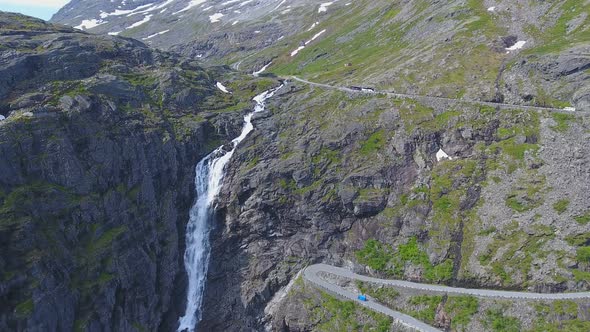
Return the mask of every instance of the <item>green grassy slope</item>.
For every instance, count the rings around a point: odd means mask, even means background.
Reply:
[[[446,96],[460,98],[464,96],[485,100],[494,100],[504,70],[510,70],[514,64],[525,60],[534,61],[566,51],[589,40],[590,4],[584,4],[577,1],[567,1],[549,5],[533,3],[525,5],[520,2],[508,5],[509,9],[489,11],[481,1],[468,0],[432,5],[425,1],[359,1],[350,6],[330,7],[330,15],[322,16],[319,25],[258,53],[250,59],[274,58],[270,71],[279,75],[295,75],[322,82],[349,84],[362,84],[404,92]],[[503,40],[510,36],[527,42],[524,50],[507,52]],[[307,41],[323,29],[327,31],[294,56],[290,55],[303,41]],[[552,88],[536,90],[535,104],[540,104],[545,95],[553,93]],[[566,91],[558,98],[543,103],[552,105],[565,105],[564,101],[572,91]],[[302,20],[313,22],[318,19],[315,13],[303,15]],[[531,72],[527,75],[531,80],[542,73]],[[520,78],[525,79],[526,73],[519,72]],[[523,19],[518,24],[512,21]]]

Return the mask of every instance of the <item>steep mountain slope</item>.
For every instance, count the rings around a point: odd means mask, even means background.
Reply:
[[[185,277],[182,260],[188,210],[194,198],[194,167],[197,161],[241,128],[241,111],[251,106],[250,98],[264,87],[221,68],[203,69],[195,63],[172,54],[154,51],[135,40],[106,36],[95,36],[19,15],[0,12],[0,145],[0,296],[0,331],[112,331],[173,330],[184,307]],[[214,86],[218,79],[237,91],[231,95],[222,92]]]
[[[411,93],[418,93],[471,99],[507,101],[514,103],[590,108],[589,93],[584,83],[589,65],[587,41],[590,37],[590,3],[572,0],[550,3],[543,1],[520,1],[510,2],[458,0],[432,4],[426,1],[336,1],[330,2],[295,0],[283,1],[158,1],[148,4],[141,2],[113,2],[105,0],[88,4],[84,1],[73,1],[54,16],[54,21],[82,27],[81,20],[98,20],[85,26],[97,33],[119,32],[123,35],[145,40],[155,46],[172,49],[190,57],[198,57],[210,62],[232,64],[234,68],[253,72],[274,59],[270,70],[286,75],[297,74],[328,82],[345,82],[349,84],[364,84]],[[305,42],[308,46],[293,55]]]
[[[527,290],[545,292],[586,290],[590,288],[589,123],[590,99],[590,1],[559,1],[366,1],[187,1],[179,0],[147,2],[73,1],[53,18],[77,27],[84,20],[92,20],[91,33],[117,32],[207,63],[231,65],[233,69],[251,72],[267,66],[268,76],[299,76],[314,82],[451,98],[446,100],[394,98],[378,93],[346,92],[291,80],[269,103],[268,110],[253,119],[258,130],[242,142],[229,165],[217,212],[201,330],[245,331],[269,329],[286,331],[329,330],[334,320],[351,317],[353,309],[333,310],[337,303],[298,284],[293,293],[284,288],[308,263],[327,262],[383,277],[462,286]],[[572,327],[589,316],[587,303],[580,303],[575,314],[559,315],[554,321],[571,320]],[[518,105],[549,106],[558,109],[574,107],[576,112],[527,111]],[[354,309],[360,321],[378,325],[382,319]],[[488,330],[483,313],[471,326],[475,330]],[[483,106],[476,101],[504,102],[514,107]],[[502,306],[493,313],[496,318],[515,311]],[[536,317],[529,312],[515,318],[525,320],[543,316],[544,308]],[[408,303],[407,310],[422,310],[423,303]],[[434,308],[421,317],[433,322]],[[534,330],[534,325],[526,321],[521,325]],[[435,306],[446,307],[446,302],[437,300]]]
[[[213,330],[242,330],[264,323],[265,308],[273,296],[307,263],[325,262],[387,277],[476,287],[525,289],[537,291],[556,291],[589,289],[588,264],[581,253],[588,243],[588,155],[588,116],[515,110],[501,110],[458,102],[431,104],[360,94],[354,95],[295,84],[287,87],[271,109],[272,114],[256,122],[259,129],[237,153],[237,162],[232,164],[223,207],[219,213],[225,221],[216,234],[205,308],[205,326]],[[314,320],[302,322],[298,311],[279,312],[274,325],[276,330],[284,326],[283,318],[297,325],[314,326]],[[442,148],[453,160],[437,159]]]
[[[52,21],[66,24],[97,33],[107,33],[133,37],[144,41],[151,45],[164,48],[191,42],[194,55],[217,61],[222,57],[239,50],[257,50],[272,44],[282,37],[289,36],[303,29],[305,22],[301,22],[301,14],[319,10],[319,5],[315,1],[305,0],[276,1],[270,0],[245,1],[209,0],[164,0],[142,1],[106,1],[73,0],[53,17]]]
[[[278,57],[270,70],[283,74],[304,75],[319,81],[369,85],[404,92],[482,100],[503,100],[515,103],[558,106],[573,104],[588,109],[588,91],[584,88],[590,61],[588,57],[589,24],[590,4],[577,1],[570,1],[550,3],[539,1],[510,2],[450,1],[443,4],[432,5],[425,1],[369,2],[358,1],[355,5],[337,10],[308,33],[304,40],[326,28],[319,40],[292,56],[292,52],[298,45],[292,42],[285,48],[264,52],[270,57]]]

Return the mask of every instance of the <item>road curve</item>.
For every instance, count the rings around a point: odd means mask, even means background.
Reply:
[[[339,286],[332,284],[318,276],[319,272],[330,273],[340,277],[361,281],[415,290],[438,293],[461,295],[502,299],[552,300],[565,300],[586,299],[590,298],[590,292],[562,293],[533,293],[525,292],[462,288],[418,283],[400,280],[381,279],[357,274],[347,269],[324,264],[316,264],[308,267],[304,270],[303,277],[308,281],[332,294],[352,300],[368,308],[392,317],[395,321],[412,328],[422,331],[438,331],[437,329],[402,313],[392,310],[373,301],[364,302],[356,300],[358,295]]]
[[[292,79],[309,85],[346,92],[370,94],[384,94],[391,97],[398,98],[407,98],[417,100],[455,102],[460,102],[483,105],[503,109],[517,109],[539,111],[564,112],[565,113],[582,113],[578,111],[578,112],[567,111],[563,109],[544,107],[521,105],[498,103],[474,100],[439,97],[411,94],[396,93],[387,91],[381,91],[377,90],[373,91],[366,89],[362,91],[340,86],[334,86],[326,84],[314,82],[299,78],[295,76],[291,76]]]
[[[328,272],[340,275],[340,272],[348,271],[347,270],[323,264],[319,264],[306,267],[303,273],[303,278],[323,290],[334,295],[350,300],[352,300],[365,307],[374,311],[381,313],[390,317],[396,322],[408,327],[421,331],[428,332],[439,332],[441,331],[408,315],[393,310],[374,301],[358,301],[357,298],[358,294],[356,294],[339,286],[330,283],[318,276],[318,272]],[[333,272],[337,270],[337,274]],[[342,275],[343,277],[347,277],[346,275]]]
[[[586,299],[590,298],[590,291],[583,292],[561,293],[536,293],[512,291],[493,290],[485,289],[474,289],[453,287],[441,285],[434,285],[412,282],[401,280],[381,279],[357,274],[347,269],[324,264],[316,264],[305,269],[312,275],[321,272],[331,273],[341,277],[362,281],[418,290],[463,295],[471,295],[481,297],[513,299],[546,300],[565,300]]]

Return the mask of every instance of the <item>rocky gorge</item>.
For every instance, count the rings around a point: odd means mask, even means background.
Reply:
[[[542,1],[450,1],[443,4],[424,1],[371,1],[318,3],[308,0],[239,2],[209,1],[75,1],[67,5],[51,20],[87,30],[0,12],[0,114],[7,118],[0,121],[0,330],[18,331],[175,331],[187,306],[188,278],[183,259],[190,208],[195,202],[195,165],[214,150],[231,151],[230,140],[240,135],[244,115],[254,110],[253,96],[284,84],[251,119],[254,130],[241,140],[224,168],[223,181],[209,219],[211,248],[201,310],[200,331],[402,331],[389,318],[315,289],[300,276],[301,269],[318,262],[340,266],[371,276],[453,286],[553,293],[590,290],[590,149],[588,27],[590,4],[573,1],[552,4]],[[584,331],[590,328],[589,301],[519,302],[436,295],[339,280],[346,287],[446,331]],[[80,21],[97,25],[80,27]]]
[[[221,80],[225,69],[203,69],[174,55],[153,51],[133,40],[94,36],[15,14],[1,14],[0,44],[2,48],[1,86],[2,112],[7,118],[0,123],[1,185],[1,303],[0,330],[53,331],[82,330],[169,330],[174,328],[183,309],[186,280],[182,260],[188,211],[194,198],[194,168],[198,160],[240,131],[241,111],[250,108],[250,100],[260,89],[255,82],[241,81],[242,97],[228,96],[215,87],[215,77]]]

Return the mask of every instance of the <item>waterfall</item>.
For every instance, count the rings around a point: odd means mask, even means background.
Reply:
[[[215,208],[214,204],[223,182],[225,166],[231,158],[239,143],[244,140],[254,128],[251,121],[253,114],[264,110],[266,100],[274,95],[282,86],[273,90],[266,91],[254,98],[255,104],[254,111],[244,116],[244,124],[241,134],[231,142],[233,148],[227,152],[222,145],[199,162],[196,167],[195,185],[196,189],[196,200],[190,211],[186,234],[186,250],[184,256],[184,263],[188,278],[187,304],[184,316],[180,318],[178,332],[185,331],[191,332],[196,330],[198,322],[201,320],[202,312],[201,308],[207,275],[211,248],[209,237],[211,226],[210,220]]]

